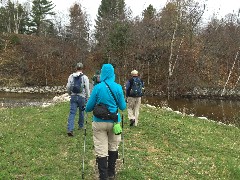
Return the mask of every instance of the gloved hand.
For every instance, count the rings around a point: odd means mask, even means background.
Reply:
[[[122,129],[120,125],[120,123],[114,123],[113,127],[113,131],[115,135],[120,135],[122,133]]]
[[[81,111],[85,111],[85,106],[82,106]]]

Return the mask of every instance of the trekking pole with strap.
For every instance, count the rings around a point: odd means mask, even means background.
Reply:
[[[124,122],[124,117],[122,113],[122,135],[121,133],[122,137],[122,142],[123,142],[122,146],[123,150],[122,148],[123,153],[122,151],[123,161],[123,165],[124,163],[124,125],[123,120]]]
[[[86,114],[86,119],[84,127],[84,146],[83,153],[82,166],[82,179],[84,179],[84,162],[85,158],[84,160],[86,148],[86,132],[87,118],[87,112]]]

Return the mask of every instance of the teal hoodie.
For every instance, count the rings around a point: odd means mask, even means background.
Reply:
[[[117,111],[118,107],[121,111],[122,110],[126,109],[126,104],[123,92],[123,90],[121,85],[116,83],[115,80],[114,67],[110,64],[104,64],[102,67],[100,77],[101,83],[95,85],[88,101],[86,105],[86,112],[91,112],[96,104],[104,104],[108,107],[109,111],[113,113]],[[113,120],[103,120],[93,116],[93,121],[100,122],[109,122],[113,123]],[[117,104],[115,101],[110,91],[104,81],[108,84],[112,91],[117,101]],[[118,114],[118,122],[122,121],[121,120],[119,112]]]

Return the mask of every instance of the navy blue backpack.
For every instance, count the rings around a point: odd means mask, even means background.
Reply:
[[[130,94],[128,94],[132,97],[139,97],[143,96],[143,84],[142,80],[138,77],[134,78],[133,77],[130,81]]]
[[[82,78],[83,74],[78,75],[80,76],[73,77],[73,83],[71,87],[71,91],[74,93],[78,94],[82,92],[83,90],[82,82]]]

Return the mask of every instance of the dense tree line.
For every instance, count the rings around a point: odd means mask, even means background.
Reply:
[[[170,0],[163,8],[158,11],[151,4],[142,11],[142,16],[132,17],[131,10],[126,8],[125,0],[102,0],[98,10],[94,31],[90,32],[90,23],[86,12],[82,10],[81,4],[74,3],[69,10],[69,23],[63,23],[61,18],[54,11],[54,4],[47,0],[33,0],[32,5],[20,4],[9,0],[0,8],[0,31],[9,38],[0,38],[1,52],[7,52],[9,45],[21,46],[21,52],[26,52],[17,60],[23,83],[33,85],[65,84],[67,75],[73,68],[68,66],[80,60],[88,65],[89,75],[106,62],[114,64],[117,74],[117,79],[122,85],[132,69],[138,69],[148,88],[150,89],[162,91],[169,95],[181,94],[192,90],[196,87],[220,89],[223,95],[225,89],[232,89],[239,88],[240,72],[240,23],[239,12],[231,13],[220,19],[213,15],[210,22],[205,23],[202,17],[206,6],[193,0]],[[11,66],[7,63],[1,63],[5,71],[0,74],[6,74]],[[37,71],[28,71],[37,63]],[[38,81],[34,80],[36,73],[41,74]],[[34,36],[38,43],[33,47]],[[22,40],[25,36],[29,36],[29,40]],[[25,34],[17,37],[16,34]],[[54,74],[59,78],[53,78]]]

